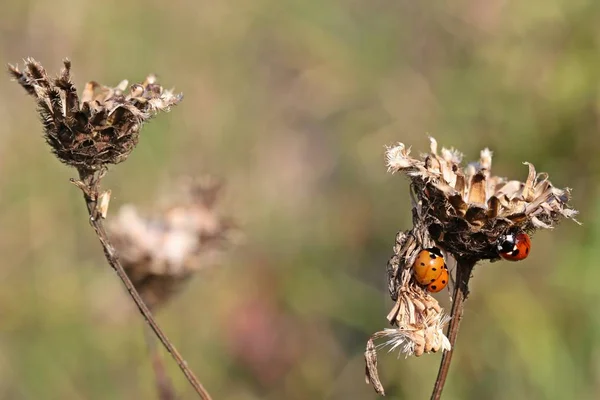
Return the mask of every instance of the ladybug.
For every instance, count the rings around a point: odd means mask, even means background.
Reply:
[[[426,287],[429,292],[436,293],[440,291],[446,287],[448,283],[449,279],[449,275],[448,270],[444,264],[444,267],[439,277],[432,282]]]
[[[445,270],[447,275],[447,268],[442,254],[440,249],[436,247],[431,248],[422,250],[418,255],[413,265],[414,275],[415,278],[418,283],[424,285],[429,285],[436,281]]]
[[[511,261],[519,261],[524,259],[529,255],[531,247],[531,241],[529,235],[521,231],[515,231],[502,234],[497,241],[497,249],[499,254],[503,259]]]

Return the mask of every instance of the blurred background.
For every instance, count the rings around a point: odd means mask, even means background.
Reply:
[[[247,241],[233,249],[218,267],[199,272],[180,295],[157,313],[160,323],[215,399],[376,399],[373,389],[364,382],[363,350],[369,335],[387,326],[386,316],[392,304],[387,292],[385,269],[397,231],[411,228],[407,180],[385,172],[383,147],[401,140],[418,152],[428,150],[428,133],[443,146],[461,149],[467,161],[477,159],[483,146],[494,151],[493,173],[513,179],[526,179],[526,160],[548,173],[555,186],[573,188],[573,206],[581,211],[582,227],[570,222],[534,236],[532,254],[525,262],[481,264],[477,268],[443,399],[595,399],[600,397],[600,201],[600,3],[592,0],[419,2],[374,0],[132,1],[4,1],[0,18],[0,60],[21,65],[23,57],[34,56],[54,76],[66,56],[72,60],[75,83],[80,90],[88,79],[115,86],[122,78],[139,83],[150,71],[159,75],[160,83],[185,93],[184,102],[145,127],[139,146],[127,162],[112,168],[103,185],[114,193],[108,219],[126,202],[150,208],[165,185],[180,175],[216,174],[227,182],[220,207],[242,225]],[[104,259],[101,248],[90,226],[81,193],[67,181],[76,173],[56,161],[44,143],[33,100],[6,75],[0,82],[0,399],[156,399],[152,372],[142,332],[144,324]],[[380,352],[380,374],[389,399],[428,399],[440,360],[439,354],[407,359]],[[174,363],[166,357],[168,369],[183,399],[196,398]],[[448,291],[435,295],[448,308]]]

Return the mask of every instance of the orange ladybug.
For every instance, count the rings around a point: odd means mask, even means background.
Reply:
[[[444,264],[444,267],[439,277],[432,282],[426,287],[429,292],[436,293],[440,291],[446,287],[448,283],[449,279],[449,275],[448,270]]]
[[[442,274],[444,270],[447,272],[446,264],[440,249],[436,247],[422,250],[418,255],[413,265],[414,277],[419,284],[428,285],[436,281]]]
[[[497,239],[497,249],[500,256],[504,259],[511,261],[519,261],[525,259],[529,254],[531,247],[531,241],[529,235],[521,231],[514,231],[503,234]]]

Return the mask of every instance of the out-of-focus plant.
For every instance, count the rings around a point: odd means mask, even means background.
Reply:
[[[168,196],[160,195],[158,204],[149,212],[130,204],[121,207],[116,216],[108,225],[108,232],[125,271],[148,308],[155,312],[181,290],[194,273],[216,264],[226,248],[239,237],[237,228],[231,219],[221,214],[218,208],[223,186],[222,181],[206,176],[198,179],[188,178],[180,179],[178,188],[165,190]],[[176,398],[175,390],[166,372],[160,353],[155,345],[154,337],[146,335],[159,395],[162,400],[171,400]]]
[[[148,212],[140,211],[135,205],[125,205],[121,207],[115,219],[108,224],[108,231],[124,268],[143,300],[150,309],[155,310],[162,306],[181,289],[184,283],[196,272],[214,265],[227,246],[238,237],[236,227],[231,219],[220,214],[218,208],[223,183],[209,176],[199,179],[182,179],[180,187],[169,195],[166,206],[158,206],[155,210]]]
[[[42,65],[32,58],[28,58],[22,71],[15,66],[9,65],[9,72],[28,93],[35,98],[44,130],[44,136],[52,151],[60,161],[77,169],[80,178],[70,180],[82,190],[90,217],[90,221],[103,247],[107,261],[116,272],[144,317],[156,335],[178,364],[180,368],[201,398],[210,399],[209,395],[182,357],[161,329],[125,271],[104,227],[103,220],[106,216],[110,197],[110,191],[100,191],[100,183],[107,171],[107,165],[120,163],[126,160],[138,143],[143,124],[161,111],[167,111],[182,100],[182,94],[177,95],[159,85],[154,75],[150,75],[141,83],[128,87],[128,81],[123,81],[115,87],[104,86],[92,81],[87,83],[80,97],[71,80],[71,62],[67,59],[60,74],[54,80],[48,76]]]
[[[491,175],[492,153],[487,149],[481,151],[480,160],[461,168],[462,154],[455,150],[442,148],[439,155],[435,139],[431,138],[430,152],[417,158],[410,157],[410,149],[401,143],[386,150],[386,164],[390,172],[403,172],[410,180],[413,220],[413,228],[397,234],[393,255],[388,263],[387,269],[390,295],[395,303],[387,318],[394,327],[375,333],[368,342],[365,354],[367,382],[381,395],[385,394],[377,373],[377,357],[374,339],[385,338],[385,342],[378,346],[390,346],[390,351],[400,348],[403,354],[419,356],[425,353],[444,351],[431,399],[439,399],[447,377],[465,301],[469,293],[468,285],[474,267],[478,261],[505,259],[515,261],[527,258],[531,245],[529,236],[539,229],[551,229],[564,218],[574,219],[577,212],[569,207],[570,190],[553,187],[545,173],[537,174],[533,165],[527,162],[529,173],[525,183]],[[431,251],[435,260],[438,248],[440,256],[448,262],[457,265],[451,314],[447,315],[430,292],[436,292],[447,285],[447,281],[437,282],[442,271],[435,271],[438,264],[431,263],[432,270],[426,271],[432,279],[424,282],[420,270],[428,267],[421,257]],[[442,328],[448,323],[448,331],[445,335]],[[446,263],[440,263],[441,269],[446,269]]]

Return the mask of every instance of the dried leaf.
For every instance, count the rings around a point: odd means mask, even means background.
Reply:
[[[376,392],[377,393],[382,396],[385,396],[385,392],[383,387],[380,381],[377,368],[377,355],[373,341],[373,339],[369,339],[367,343],[366,350],[364,354],[366,364],[365,373],[366,384],[371,384]]]

